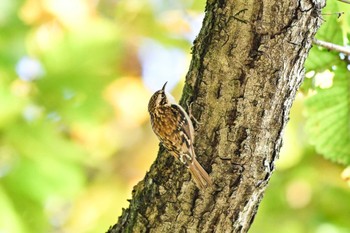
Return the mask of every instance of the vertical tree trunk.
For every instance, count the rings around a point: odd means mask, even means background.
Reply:
[[[134,189],[129,208],[124,211],[117,224],[110,228],[109,232],[247,232],[253,220],[278,156],[282,141],[282,132],[288,120],[289,112],[297,90],[303,80],[304,72],[303,66],[315,34],[322,21],[320,17],[320,11],[325,1],[307,0],[291,1],[247,0],[208,0],[202,29],[194,44],[192,61],[185,85],[182,104],[193,102],[192,113],[201,124],[197,124],[195,148],[198,160],[210,174],[215,185],[204,191],[198,190],[191,179],[188,171],[179,162],[174,160],[165,150],[161,149],[156,160],[143,180]]]

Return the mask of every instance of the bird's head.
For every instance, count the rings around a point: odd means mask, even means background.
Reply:
[[[167,82],[166,82],[161,89],[155,92],[150,99],[148,106],[148,111],[151,112],[158,107],[166,105],[168,105],[174,102],[174,98],[168,93],[165,90],[165,89]]]

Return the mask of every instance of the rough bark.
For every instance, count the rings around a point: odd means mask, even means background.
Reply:
[[[201,124],[197,125],[195,149],[200,162],[210,174],[215,185],[205,191],[198,190],[191,179],[188,171],[179,162],[174,160],[162,147],[156,160],[143,180],[135,186],[129,208],[124,210],[117,223],[107,232],[247,232],[253,220],[273,170],[282,142],[282,132],[288,120],[289,112],[297,90],[304,77],[304,64],[314,36],[321,23],[320,10],[324,5],[323,1],[302,0],[298,1],[244,0],[208,0],[202,29],[194,44],[192,62],[187,77],[181,104],[193,102],[192,113]]]

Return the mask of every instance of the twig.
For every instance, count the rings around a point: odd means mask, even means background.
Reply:
[[[350,4],[350,1],[348,0],[337,0],[344,3]]]
[[[350,56],[350,48],[349,48],[335,44],[329,42],[317,40],[318,39],[314,39],[313,42],[316,45],[321,46],[330,50],[336,51],[344,54],[348,56]]]
[[[339,18],[345,13],[343,12],[334,12],[332,13],[322,13],[323,17],[325,15],[337,15],[337,18]]]

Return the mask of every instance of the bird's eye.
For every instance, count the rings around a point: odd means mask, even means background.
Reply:
[[[161,94],[161,102],[159,102],[163,105],[167,103],[167,99],[165,94],[163,91]]]

